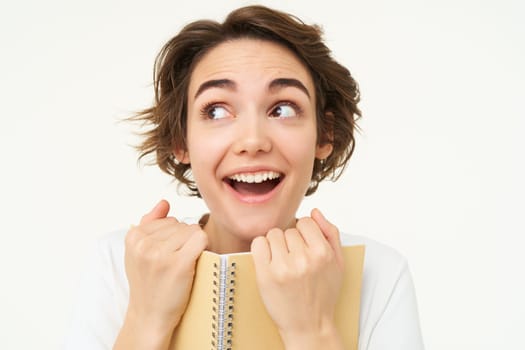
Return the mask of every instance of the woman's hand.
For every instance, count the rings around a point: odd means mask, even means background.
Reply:
[[[189,299],[195,271],[196,261],[208,243],[206,233],[197,225],[189,225],[179,222],[173,217],[167,217],[169,210],[169,203],[163,200],[149,213],[144,216],[138,226],[134,226],[128,231],[125,241],[125,265],[130,291],[129,302],[125,321],[114,348],[137,349],[141,348],[154,349],[165,349],[169,344],[172,332],[178,324],[184,312]]]
[[[338,229],[324,218],[320,211],[315,209],[311,212],[311,217],[301,218],[294,228],[284,231],[277,229],[270,230],[265,237],[258,237],[253,240],[251,249],[253,254],[259,290],[267,311],[277,326],[286,349],[342,349],[343,345],[334,323],[335,308],[342,285],[343,261]]]

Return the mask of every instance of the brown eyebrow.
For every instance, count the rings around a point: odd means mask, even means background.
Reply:
[[[200,85],[194,97],[195,100],[201,93],[202,93],[206,90],[212,88],[225,88],[229,90],[235,90],[236,88],[236,84],[234,81],[227,79],[219,79],[217,80],[211,80],[207,81]]]
[[[310,98],[310,95],[308,90],[303,83],[296,79],[290,78],[279,78],[271,81],[268,88],[270,90],[276,90],[287,87],[293,87],[297,88],[302,91]],[[235,82],[231,80],[227,79],[218,79],[216,80],[210,80],[205,82],[200,85],[194,97],[194,100],[207,89],[216,88],[224,88],[230,90],[235,90],[237,86]]]
[[[310,98],[310,95],[308,90],[303,83],[296,79],[290,78],[279,78],[272,81],[269,86],[269,90],[273,90],[288,87],[294,87],[299,89],[302,91]]]

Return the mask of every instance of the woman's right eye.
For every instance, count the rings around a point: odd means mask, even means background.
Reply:
[[[227,118],[231,117],[231,113],[224,106],[215,104],[213,104],[205,106],[201,112],[202,115],[209,119],[215,120]]]

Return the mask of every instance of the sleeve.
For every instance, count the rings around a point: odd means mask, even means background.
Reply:
[[[123,258],[123,242],[107,239],[99,240],[94,250],[79,284],[76,301],[65,340],[64,349],[69,350],[99,350],[112,349],[115,340],[121,327],[125,311],[127,307],[127,281],[125,277],[125,272]],[[122,243],[122,247],[112,247],[111,243]]]
[[[363,349],[370,350],[422,350],[424,349],[419,322],[416,297],[414,287],[408,265],[404,260],[400,268],[390,293],[386,293],[386,302],[380,311],[372,327],[366,347]]]

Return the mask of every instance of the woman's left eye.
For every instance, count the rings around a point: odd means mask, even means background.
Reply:
[[[299,108],[295,105],[291,103],[282,103],[273,108],[270,113],[270,116],[277,118],[287,118],[294,117],[298,116],[299,112]]]

